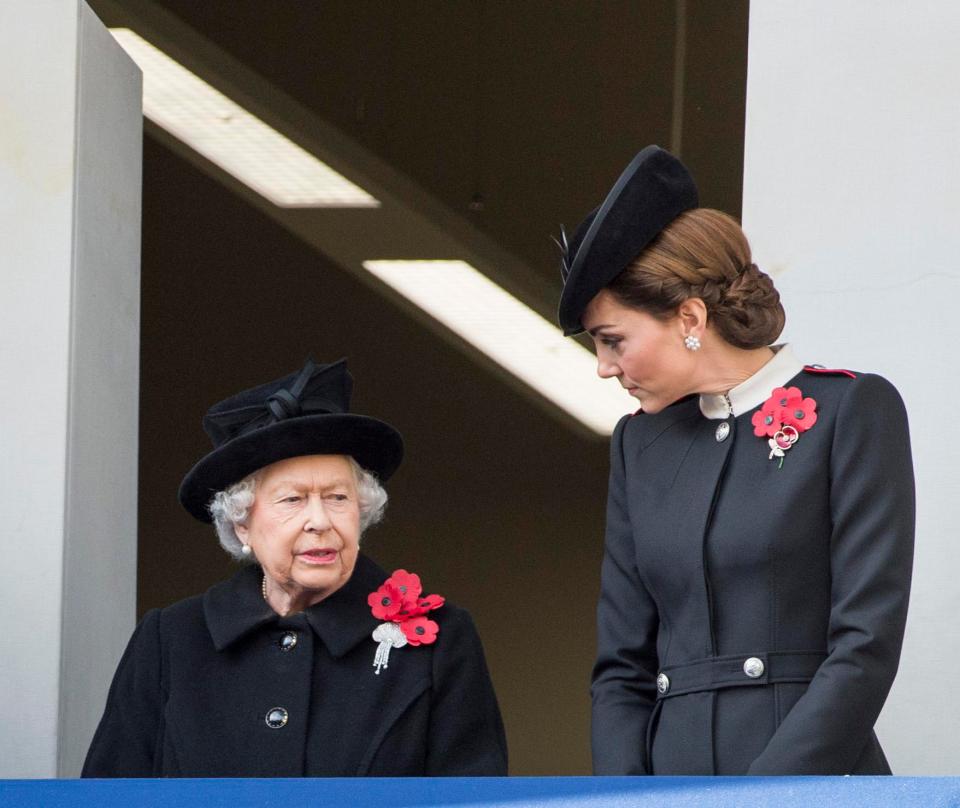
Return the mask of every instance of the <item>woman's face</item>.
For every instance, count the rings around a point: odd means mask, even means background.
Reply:
[[[349,459],[340,455],[312,455],[292,458],[275,463],[262,469],[254,500],[245,525],[236,525],[237,536],[250,546],[266,576],[290,594],[309,595],[311,602],[318,602],[343,586],[351,577],[357,559],[360,535],[360,518],[357,485]]]
[[[694,390],[693,380],[695,368],[694,353],[683,346],[686,333],[698,333],[698,329],[685,322],[680,315],[664,321],[638,309],[621,304],[609,290],[601,290],[588,305],[582,318],[583,327],[593,337],[597,354],[599,376],[603,378],[615,377],[631,396],[637,398],[646,413],[656,413]]]

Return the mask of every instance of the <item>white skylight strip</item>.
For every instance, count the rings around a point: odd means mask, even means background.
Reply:
[[[436,261],[370,260],[362,263],[365,268],[528,385],[598,434],[610,434],[620,417],[638,406],[614,380],[601,380],[596,374],[596,358],[576,341],[564,337],[557,328],[467,263],[459,260]]]
[[[144,114],[155,123],[254,190],[281,207],[380,207],[378,200],[195,75],[130,29],[116,28],[110,31],[143,72],[143,94]]]

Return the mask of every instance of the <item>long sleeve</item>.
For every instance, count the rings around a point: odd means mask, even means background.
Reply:
[[[479,635],[468,613],[461,609],[447,608],[451,610],[443,623],[433,664],[433,692],[431,696],[426,776],[507,776],[507,745],[500,712],[487,667]]]
[[[619,422],[612,437],[605,547],[601,573],[601,591],[598,606],[598,652],[592,680],[592,745],[594,773],[598,775],[630,775],[651,773],[646,758],[646,733],[656,695],[658,612],[655,603],[645,588],[637,569],[633,535],[625,493],[625,477],[623,453],[623,434],[629,415]]]
[[[161,659],[159,635],[160,611],[152,610],[144,618],[135,630],[122,657],[110,688],[104,713],[90,746],[82,772],[83,778],[123,777],[154,777],[154,757],[161,719]]]
[[[763,752],[750,766],[748,774],[849,774],[871,738],[872,729],[882,707],[897,670],[908,605],[912,563],[915,506],[912,465],[906,412],[897,391],[881,377],[864,375],[851,384],[839,406],[829,464],[831,520],[831,603],[827,655],[807,690],[783,721]]]

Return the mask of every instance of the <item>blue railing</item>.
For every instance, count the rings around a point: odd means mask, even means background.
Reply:
[[[88,805],[106,808],[182,808],[192,806],[203,808],[308,808],[315,806],[355,806],[359,808],[388,808],[466,806],[577,808],[641,806],[645,808],[690,808],[697,805],[718,808],[773,806],[777,808],[911,806],[930,808],[960,806],[960,778],[859,777],[675,778],[514,777],[510,778],[299,779],[90,780],[0,780],[0,806],[66,808]]]

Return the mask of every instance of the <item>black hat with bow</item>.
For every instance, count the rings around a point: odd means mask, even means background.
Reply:
[[[559,323],[565,335],[569,336],[584,331],[581,321],[583,312],[592,299],[633,261],[654,238],[678,215],[698,206],[698,192],[691,176],[679,159],[657,146],[652,145],[643,149],[625,169],[599,208],[590,213],[578,227],[570,240],[561,232],[561,272],[564,283],[558,314]]]
[[[213,495],[261,468],[286,458],[317,454],[339,454],[352,456],[360,466],[376,474],[383,482],[400,466],[403,454],[402,437],[392,426],[373,418],[348,412],[353,380],[346,368],[346,359],[319,365],[309,360],[300,371],[237,394],[214,405],[203,418],[203,428],[214,444],[214,450],[199,461],[184,478],[179,490],[179,501],[196,519],[211,522],[208,505]]]

